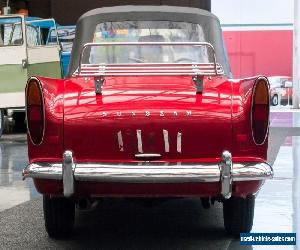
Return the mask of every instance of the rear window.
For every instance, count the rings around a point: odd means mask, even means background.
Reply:
[[[183,22],[161,21],[128,21],[126,22],[111,22],[99,23],[96,27],[93,38],[93,43],[114,42],[210,42],[203,28],[200,24],[196,24]],[[212,55],[211,50],[204,46],[197,47],[186,45],[175,46],[157,45],[142,45],[138,46],[107,46],[93,47],[85,52],[90,54],[84,56],[85,62],[94,64],[103,63],[190,63],[194,62],[203,63],[212,62]]]

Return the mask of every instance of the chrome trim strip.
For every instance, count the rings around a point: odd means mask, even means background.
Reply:
[[[119,151],[123,152],[124,150],[123,140],[122,136],[122,132],[120,130],[117,134],[118,140]]]
[[[188,183],[219,182],[221,186],[221,195],[226,199],[230,198],[232,193],[232,185],[233,181],[240,181],[263,180],[273,177],[273,170],[271,166],[266,163],[239,163],[233,164],[231,153],[227,151],[223,152],[220,164],[210,163],[197,163],[165,162],[142,161],[127,163],[116,162],[106,163],[81,163],[75,164],[71,151],[65,151],[63,155],[63,164],[38,163],[34,163],[27,166],[23,171],[23,179],[30,177],[34,178],[63,180],[63,192],[65,197],[69,197],[74,194],[75,186],[75,181],[115,182],[132,183]],[[160,154],[136,154],[135,157],[145,158],[161,156]],[[137,130],[138,141],[141,140],[141,130]]]
[[[209,76],[214,75],[210,72],[199,71],[191,72],[184,72],[180,71],[170,72],[159,71],[155,72],[144,72],[134,71],[130,72],[128,69],[127,73],[121,73],[103,72],[105,71],[99,72],[92,72],[82,73],[79,75],[78,76],[82,77],[101,76],[155,76],[159,75],[170,76],[181,76],[186,75],[191,76],[202,75]],[[78,75],[74,75],[75,77]]]
[[[143,153],[145,154],[135,154],[135,158],[145,159],[150,158],[160,158],[161,156],[161,154],[150,153],[149,155],[149,153],[147,154]]]
[[[188,46],[201,47],[205,47],[209,48],[212,52],[213,56],[213,64],[212,62],[213,70],[214,72],[208,74],[215,75],[221,75],[225,73],[222,70],[221,74],[218,70],[218,65],[216,57],[215,50],[212,44],[205,42],[106,42],[104,43],[86,43],[83,47],[80,54],[79,62],[79,66],[77,72],[74,74],[80,76],[85,76],[82,73],[83,66],[82,61],[83,56],[85,51],[88,47],[111,46],[151,46],[155,45],[164,46],[183,46],[181,45]],[[99,71],[98,75],[104,75],[106,65],[104,64],[100,64],[102,65],[97,65],[98,69],[97,71]],[[201,73],[202,74],[205,72],[198,72],[197,74]],[[92,64],[88,66],[94,66],[94,64]],[[154,65],[156,64],[151,64]],[[86,74],[89,75],[91,74]]]
[[[137,133],[137,137],[138,147],[138,151],[139,153],[143,153],[142,137],[141,131],[142,130],[138,130],[136,131]]]
[[[177,152],[180,153],[182,152],[182,134],[183,133],[179,132],[177,134]]]
[[[22,172],[23,180],[24,180],[29,177],[33,178],[48,179],[58,180],[62,180],[62,164],[60,163],[50,163],[41,162],[37,163],[33,163],[24,168]]]
[[[249,181],[253,180],[253,177],[255,177],[255,180],[263,180],[272,178],[274,173],[273,172],[273,168],[269,165],[266,163],[243,163],[245,164],[239,163],[233,164],[232,172],[233,180],[234,181]]]
[[[168,130],[165,130],[164,128],[163,132],[164,144],[165,151],[167,154],[170,150],[169,139]]]
[[[139,183],[168,183],[209,182],[220,182],[219,171],[218,166],[204,166],[198,165],[197,167],[180,165],[182,166],[172,165],[164,166],[165,162],[161,167],[145,163],[139,166],[125,165],[116,167],[112,165],[112,166],[103,165],[98,168],[93,166],[81,164],[76,167],[75,172],[75,181],[89,181],[112,182]]]
[[[76,164],[74,176],[76,180],[86,181],[93,179],[97,181],[102,181],[104,179],[111,181],[115,181],[114,177],[119,176],[118,179],[122,176],[122,180],[129,183],[136,178],[141,179],[138,181],[147,183],[147,178],[151,178],[151,174],[158,175],[159,181],[166,181],[169,179],[178,176],[170,182],[182,182],[183,179],[193,180],[196,182],[216,182],[220,181],[221,175],[219,164],[193,163],[188,163],[176,162],[172,163],[160,162],[134,162],[132,163],[82,163]],[[269,179],[273,177],[273,169],[268,163],[233,163],[232,168],[232,178],[233,182],[238,181],[248,181]],[[32,163],[23,170],[23,179],[31,177],[33,178],[48,179],[62,180],[62,163]],[[177,174],[181,173],[180,179]],[[193,179],[196,175],[198,179]]]
[[[198,69],[199,67],[200,66],[207,69],[207,68],[211,68],[211,63],[166,63],[160,62],[162,63],[132,63],[128,64],[128,63],[108,64],[103,63],[93,64],[82,64],[82,66],[86,69],[90,70],[94,69],[98,66],[98,69],[104,69],[108,67],[112,67],[114,69],[127,69],[128,67],[135,66],[139,68],[140,69],[153,69],[153,70],[157,69],[161,69],[161,65],[165,69],[177,69],[181,68],[186,69],[194,68]],[[217,64],[221,67],[219,63]]]

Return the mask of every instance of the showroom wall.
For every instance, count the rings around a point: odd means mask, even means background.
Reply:
[[[65,0],[29,0],[29,14],[32,16],[48,17],[52,17],[56,19],[58,23],[63,24],[75,24],[78,17],[87,11],[96,8],[105,6],[126,5],[167,5],[190,6],[210,10],[211,6],[211,0],[100,0],[87,0],[83,1]]]
[[[293,0],[288,0],[284,1],[280,0],[212,0],[211,4],[212,12],[218,16],[221,22],[226,46],[228,53],[233,73],[235,77],[245,77],[253,75],[282,76],[292,76],[293,37]]]
[[[289,23],[293,23],[293,4],[294,0],[254,0],[212,0],[211,2],[212,12],[216,14],[220,19],[223,24],[248,24],[259,23],[264,24]]]
[[[109,6],[129,4],[145,4],[191,6],[210,10],[217,15],[220,19],[224,33],[224,37],[232,68],[233,73],[235,77],[243,77],[262,74],[270,76],[275,75],[283,75],[292,76],[293,20],[293,4],[294,0],[288,0],[284,1],[280,0],[176,0],[87,0],[83,1],[65,0],[9,0],[13,8],[19,8],[25,4],[29,11],[29,16],[50,17],[54,17],[59,24],[74,24],[79,16],[83,13],[91,9],[104,6]],[[6,5],[6,0],[0,0],[0,6]]]

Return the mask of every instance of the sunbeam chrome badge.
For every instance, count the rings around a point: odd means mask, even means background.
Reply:
[[[162,110],[158,111],[149,111],[145,110],[147,111],[126,111],[104,112],[104,111],[100,113],[100,117],[106,118],[109,117],[143,117],[141,116],[148,117],[159,117],[163,118],[170,117],[191,117],[192,115],[192,111],[189,110],[185,111],[166,111]]]

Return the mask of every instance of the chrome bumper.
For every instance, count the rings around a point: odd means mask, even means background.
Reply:
[[[222,196],[226,198],[230,198],[232,190],[232,183],[238,181],[264,180],[273,177],[273,169],[268,163],[232,163],[232,159],[231,154],[227,151],[223,152],[220,164],[198,163],[175,163],[153,162],[117,163],[74,163],[71,151],[66,151],[63,156],[63,163],[33,163],[27,166],[23,171],[23,179],[29,177],[43,179],[47,179],[62,180],[64,188],[64,195],[69,198],[74,192],[75,181],[117,182],[132,183],[187,183],[220,182]]]

